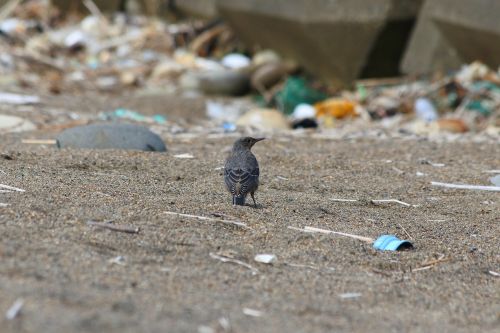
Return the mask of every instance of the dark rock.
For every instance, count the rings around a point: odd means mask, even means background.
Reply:
[[[60,148],[75,148],[98,149],[121,149],[136,150],[165,152],[166,148],[164,143],[160,137],[145,127],[131,124],[96,124],[74,127],[64,131],[57,137],[57,146]]]

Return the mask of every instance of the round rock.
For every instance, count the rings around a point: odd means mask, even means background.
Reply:
[[[120,149],[149,151],[166,152],[166,146],[160,137],[145,127],[131,124],[95,124],[91,125],[79,126],[64,130],[57,138],[57,147],[62,148],[106,149]]]

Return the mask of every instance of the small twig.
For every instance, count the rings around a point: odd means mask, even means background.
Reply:
[[[87,225],[89,226],[106,229],[113,231],[119,232],[130,233],[137,233],[141,230],[140,229],[139,227],[130,226],[126,226],[114,225],[110,223],[106,222],[88,221],[87,220]]]
[[[446,183],[436,182],[432,181],[430,185],[443,187],[447,188],[460,189],[474,190],[478,190],[491,191],[500,192],[500,186],[489,186],[471,185],[467,185]]]
[[[25,190],[23,189],[18,188],[2,184],[0,184],[0,188],[2,188],[13,191],[21,192],[25,192]]]
[[[18,316],[24,304],[24,300],[22,298],[18,298],[13,304],[7,311],[5,315],[5,316],[7,320],[11,320]]]
[[[261,311],[249,308],[243,308],[242,310],[243,314],[254,317],[260,317],[264,315],[265,314]]]
[[[451,260],[451,258],[445,258],[444,254],[443,256],[442,254],[439,258],[422,263],[423,264],[419,267],[412,270],[414,272],[425,270],[429,269],[435,266],[440,263],[446,262]]]
[[[43,145],[44,144],[53,145],[57,144],[57,140],[53,139],[24,139],[23,138],[22,143],[27,144],[39,144]]]
[[[10,205],[6,203],[0,203],[0,207],[6,207]]]
[[[360,240],[365,242],[372,243],[374,242],[374,239],[357,235],[340,232],[332,231],[313,227],[307,226],[303,228],[305,229],[301,229],[294,227],[289,226],[288,228],[294,230],[311,233],[312,232],[328,234],[335,234],[344,236]]]
[[[359,200],[353,199],[346,199],[336,198],[332,198],[329,200],[336,202],[356,202]]]
[[[375,204],[382,203],[397,203],[404,206],[409,207],[417,207],[414,205],[412,205],[402,201],[395,199],[378,199],[376,200],[371,200],[371,203]]]
[[[500,277],[500,273],[493,271],[489,270],[491,271],[488,271],[489,274],[496,277]]]
[[[6,190],[0,190],[0,193],[10,193],[14,191]]]
[[[500,174],[500,170],[487,170],[482,172],[486,173],[490,173],[497,174],[497,173]]]
[[[398,223],[398,224],[409,238],[411,240],[413,240],[413,238],[402,225]]]
[[[165,211],[164,213],[171,215],[176,215],[181,217],[185,217],[197,219],[207,221],[211,221],[218,222],[226,224],[235,225],[246,229],[250,229],[245,223],[238,221],[232,221],[220,219],[194,215],[189,214],[177,213],[178,212]]]
[[[244,262],[239,260],[226,257],[215,254],[211,252],[210,254],[209,252],[210,257],[221,261],[225,263],[227,262],[232,263],[234,263],[245,267],[252,271],[252,274],[255,275],[259,273],[258,269],[257,269],[250,265]]]

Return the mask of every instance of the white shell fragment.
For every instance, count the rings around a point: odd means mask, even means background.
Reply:
[[[259,254],[254,257],[255,262],[256,261],[262,263],[269,264],[274,263],[277,259],[276,255],[272,254]]]

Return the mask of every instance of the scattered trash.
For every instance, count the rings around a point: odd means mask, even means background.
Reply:
[[[495,176],[491,178],[490,177],[490,182],[494,185],[500,187],[500,174]]]
[[[426,98],[421,97],[416,99],[414,109],[417,116],[421,119],[427,122],[431,122],[437,120],[438,116],[437,111],[432,102],[427,98]]]
[[[272,254],[257,254],[254,258],[254,260],[261,263],[270,264],[276,262],[277,258],[276,255]]]
[[[448,188],[459,189],[473,190],[492,191],[499,192],[500,190],[500,186],[486,186],[476,185],[456,184],[437,182],[433,182],[435,181],[431,182],[431,185],[436,186]]]
[[[340,294],[339,297],[343,299],[349,299],[358,298],[362,296],[362,294],[360,293],[342,293],[344,294]]]
[[[301,103],[296,106],[293,111],[291,115],[291,118],[295,120],[311,118],[315,118],[316,114],[316,108],[309,104]]]
[[[493,271],[489,270],[491,271],[488,271],[489,274],[495,277],[500,277],[500,273]]]
[[[10,104],[17,105],[22,105],[37,104],[41,102],[39,97],[38,96],[28,95],[23,95],[11,93],[4,92],[0,92],[0,103]]]
[[[380,236],[374,241],[373,246],[375,249],[382,250],[395,251],[403,249],[408,249],[413,248],[413,246],[409,241],[405,240],[401,240],[396,237],[397,236],[391,235],[383,235],[381,236]]]
[[[200,220],[217,222],[225,224],[233,225],[244,228],[249,228],[245,223],[238,221],[233,221],[221,219],[207,217],[188,214],[179,213],[175,212],[165,211],[164,213],[166,214],[179,216],[180,217],[184,217],[196,219]]]
[[[315,104],[316,114],[319,117],[331,117],[341,119],[348,117],[354,117],[358,115],[355,111],[356,104],[354,102],[343,99],[331,98],[321,102]]]
[[[242,310],[243,314],[248,315],[246,316],[256,317],[260,317],[264,315],[265,314],[261,311],[249,308],[243,308]]]
[[[438,119],[437,122],[439,129],[442,131],[454,133],[464,133],[468,131],[469,129],[465,122],[461,119]]]
[[[442,163],[434,163],[426,159],[419,159],[419,163],[422,164],[426,164],[430,165],[434,167],[443,167],[446,165]]]
[[[164,116],[159,114],[151,116],[145,116],[135,111],[123,108],[119,108],[115,110],[116,111],[101,113],[99,117],[103,120],[109,120],[128,119],[140,122],[154,123],[161,124],[165,124],[167,120]]]
[[[147,151],[164,152],[167,150],[161,138],[156,134],[144,127],[130,124],[95,124],[93,125],[79,126],[68,129],[59,134],[57,138],[57,147],[62,148],[105,149],[126,149]]]
[[[291,114],[297,105],[304,103],[311,104],[324,100],[328,97],[325,93],[313,88],[307,80],[301,77],[296,76],[292,76],[287,79],[283,88],[276,96],[277,103],[280,110],[283,110],[285,114]]]
[[[379,199],[375,200],[371,200],[371,203],[375,204],[386,203],[395,203],[408,207],[417,207],[417,205],[412,205],[402,201],[395,199]]]
[[[235,263],[235,264],[243,266],[249,269],[252,273],[252,275],[255,275],[259,273],[258,269],[257,269],[250,265],[240,260],[235,259],[222,256],[213,253],[209,253],[210,257],[221,261],[225,263]]]
[[[356,239],[372,244],[375,249],[380,250],[394,251],[412,249],[414,244],[406,240],[399,240],[396,236],[392,235],[382,235],[376,239],[371,238],[352,234],[328,230],[307,226],[302,229],[294,227],[289,226],[288,228],[294,230],[311,233],[334,234],[344,236],[351,238]]]
[[[0,188],[3,189],[10,191],[25,192],[25,191],[26,190],[22,189],[15,187],[7,185],[1,184],[0,183]]]
[[[113,258],[111,258],[108,262],[111,264],[115,264],[119,265],[124,266],[126,265],[125,260],[126,259],[122,256],[117,256]]]
[[[251,62],[251,59],[244,55],[235,53],[234,53],[226,55],[222,58],[221,63],[224,66],[230,69],[241,69],[250,66]]]
[[[193,155],[188,153],[183,153],[185,154],[180,154],[174,155],[175,158],[184,159],[193,159],[194,157]]]
[[[55,145],[57,144],[57,140],[51,139],[23,139],[20,141],[24,144],[32,144],[49,145]]]
[[[5,318],[8,320],[12,320],[16,318],[21,312],[21,310],[24,304],[24,300],[22,298],[18,298],[13,304],[7,311],[5,315]]]
[[[7,207],[10,205],[6,203],[0,203],[0,207],[3,208]],[[0,193],[3,193],[3,191],[0,191]]]
[[[272,109],[254,109],[247,112],[236,121],[236,126],[247,127],[252,127],[256,129],[264,131],[279,130],[284,130],[290,128],[288,122],[282,113],[276,110]]]
[[[19,132],[30,131],[36,129],[36,126],[30,121],[16,116],[4,115],[0,114],[0,132]]]

